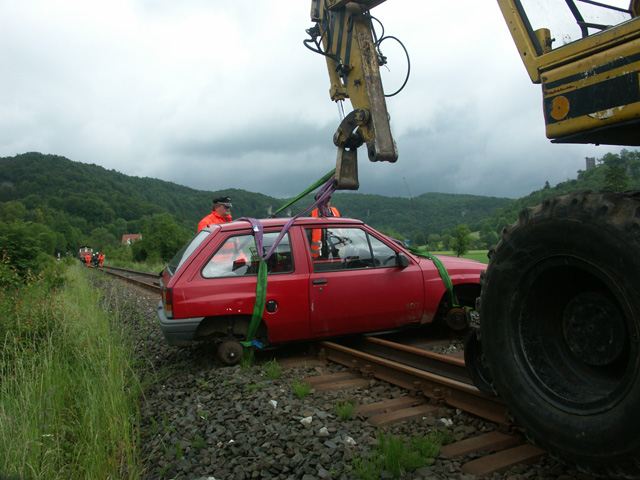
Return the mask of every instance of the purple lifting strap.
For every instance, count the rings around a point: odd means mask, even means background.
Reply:
[[[335,182],[335,175],[333,175],[315,196],[316,201],[308,207],[291,218],[285,225],[270,249],[264,257],[264,261],[268,260],[279,243],[296,219],[318,206],[320,213],[326,217],[328,210],[327,203],[330,196],[334,193],[335,189],[334,180]],[[237,221],[247,221],[251,223],[255,238],[257,250],[262,256],[263,248],[263,235],[264,231],[262,223],[257,219],[249,217],[242,217]]]

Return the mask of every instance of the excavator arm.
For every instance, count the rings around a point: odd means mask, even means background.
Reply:
[[[549,0],[545,2],[529,0],[497,0],[510,32],[532,82],[542,84],[543,111],[547,137],[554,143],[583,143],[640,146],[640,0],[632,0],[622,7],[623,0]],[[386,0],[311,0],[311,16],[314,26],[307,31],[311,38],[304,42],[308,47],[325,56],[331,84],[330,98],[338,103],[350,99],[353,110],[344,119],[334,135],[334,142],[338,148],[336,167],[338,188],[358,189],[356,148],[366,142],[369,160],[395,162],[399,156],[392,136],[379,67],[386,63],[386,59],[379,51],[370,11]]]
[[[353,108],[352,112],[345,116],[334,136],[334,142],[338,149],[336,168],[336,180],[338,189],[358,189],[357,164],[357,148],[365,142],[369,159],[374,162],[380,161],[395,162],[399,156],[392,135],[379,69],[387,60],[379,53],[374,35],[370,10],[386,0],[362,0],[358,1],[336,0],[312,0],[311,16],[314,26],[306,31],[311,37],[305,43],[309,48],[325,56],[331,84],[329,97],[341,105],[344,100],[349,99]]]

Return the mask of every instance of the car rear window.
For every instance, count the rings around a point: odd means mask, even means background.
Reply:
[[[210,233],[209,231],[201,230],[191,241],[184,245],[176,255],[172,258],[167,267],[168,272],[173,276],[184,263],[191,255],[202,243]]]
[[[201,273],[204,278],[209,278],[257,275],[260,257],[268,252],[279,235],[279,232],[265,232],[263,238],[263,251],[259,256],[253,234],[236,235],[228,237],[204,266]],[[289,234],[286,234],[281,240],[270,257],[267,261],[268,274],[289,273],[294,271],[294,266]]]

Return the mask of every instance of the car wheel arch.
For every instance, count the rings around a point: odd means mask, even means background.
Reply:
[[[197,328],[196,334],[196,338],[201,340],[217,338],[231,337],[244,340],[247,334],[251,320],[251,315],[240,314],[238,315],[230,315],[205,317]],[[268,326],[262,320],[254,337],[263,342],[267,342],[269,338]]]

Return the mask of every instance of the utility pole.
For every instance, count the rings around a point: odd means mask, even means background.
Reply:
[[[411,202],[412,198],[407,182],[405,177],[403,177],[404,182],[406,186],[409,195],[409,199]]]

